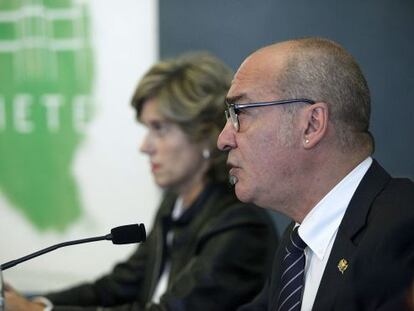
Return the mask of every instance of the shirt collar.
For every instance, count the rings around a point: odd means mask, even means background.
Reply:
[[[336,233],[351,199],[360,182],[372,163],[372,158],[368,157],[357,166],[347,175],[326,195],[315,206],[306,216],[302,222],[299,229],[299,235],[321,261],[325,255],[330,242],[336,235]]]

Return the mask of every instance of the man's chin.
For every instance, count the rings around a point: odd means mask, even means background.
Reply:
[[[242,185],[241,185],[238,183],[236,183],[235,188],[235,193],[237,198],[242,202],[246,203],[250,203],[252,202],[252,198],[251,196],[246,189],[243,189]]]

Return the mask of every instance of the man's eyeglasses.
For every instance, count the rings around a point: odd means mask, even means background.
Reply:
[[[243,109],[257,107],[262,107],[266,106],[279,105],[295,103],[305,103],[310,105],[315,104],[315,101],[309,99],[302,98],[298,99],[290,99],[273,101],[265,102],[261,102],[242,104],[230,103],[226,102],[227,109],[225,110],[226,120],[230,120],[237,133],[239,131],[240,125],[239,126],[238,112]]]

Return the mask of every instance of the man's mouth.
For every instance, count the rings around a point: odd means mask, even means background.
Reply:
[[[229,175],[235,175],[237,168],[233,166],[231,166],[229,170]]]

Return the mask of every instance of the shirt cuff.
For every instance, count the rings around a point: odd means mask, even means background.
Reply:
[[[41,303],[45,306],[43,310],[44,311],[52,311],[54,306],[52,302],[48,299],[46,297],[38,296],[40,297],[36,297],[31,301]]]

